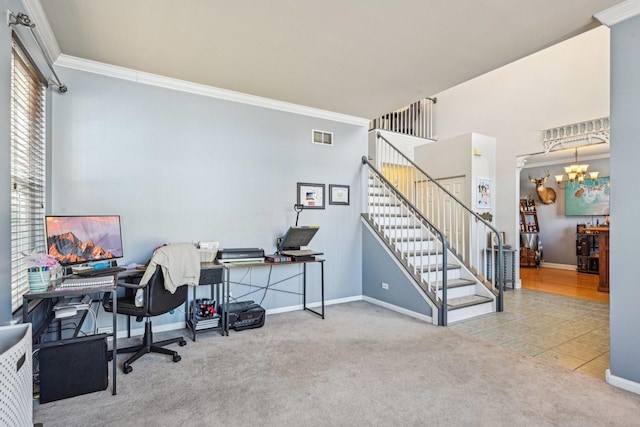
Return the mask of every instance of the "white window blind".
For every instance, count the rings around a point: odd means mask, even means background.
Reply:
[[[22,307],[22,295],[29,290],[26,268],[23,258],[23,253],[29,253],[35,250],[40,252],[45,250],[44,221],[43,223],[46,183],[45,108],[45,86],[38,72],[16,38],[14,36],[12,46],[11,69],[11,237],[12,293],[12,312]]]

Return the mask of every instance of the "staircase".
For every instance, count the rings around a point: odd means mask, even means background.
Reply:
[[[379,238],[412,278],[432,310],[432,322],[443,325],[496,311],[502,311],[503,271],[501,251],[503,242],[498,241],[497,256],[488,257],[484,254],[495,252],[493,246],[488,247],[487,232],[494,231],[499,240],[499,233],[483,219],[466,207],[445,189],[423,172],[379,134],[373,160],[363,156],[363,165],[367,166],[368,193],[366,211],[361,215],[367,225]],[[403,175],[401,185],[392,173],[401,169]],[[498,273],[487,275],[487,271]]]

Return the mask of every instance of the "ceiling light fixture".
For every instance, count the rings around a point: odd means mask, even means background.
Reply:
[[[568,184],[572,186],[580,185],[587,179],[593,181],[597,180],[599,173],[598,171],[594,171],[587,173],[588,164],[578,164],[578,150],[576,146],[575,151],[575,163],[564,167],[566,175],[568,179]],[[565,189],[567,184],[566,182],[564,187],[563,182],[565,175],[555,175],[556,182],[560,189]]]

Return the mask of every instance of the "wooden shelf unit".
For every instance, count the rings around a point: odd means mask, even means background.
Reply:
[[[598,291],[603,292],[609,292],[609,227],[587,227],[584,225],[577,225],[576,241],[577,271],[585,273],[599,274],[599,282]]]
[[[535,233],[539,232],[539,225],[537,216],[537,212],[535,202],[533,199],[520,199],[519,212],[520,210],[520,232],[526,232]]]
[[[537,209],[534,199],[520,199],[519,203],[520,221],[520,267],[539,267],[541,260],[541,255],[539,237],[537,233],[539,232],[539,225],[537,215]]]
[[[579,272],[593,274],[599,274],[600,255],[599,252],[599,237],[597,232],[588,231],[588,230],[583,224],[577,225],[576,240],[577,271]]]

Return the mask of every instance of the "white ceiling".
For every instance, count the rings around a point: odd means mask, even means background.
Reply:
[[[39,0],[63,54],[253,95],[370,119],[446,89],[590,29],[598,24],[591,16],[622,1],[618,0],[547,0],[525,1],[502,0],[234,0]]]

